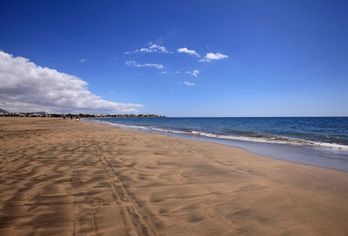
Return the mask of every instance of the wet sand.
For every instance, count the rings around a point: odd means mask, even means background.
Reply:
[[[0,118],[0,235],[348,235],[348,173],[280,161],[254,155],[243,150],[222,145],[126,130],[111,127],[68,120],[33,118]]]

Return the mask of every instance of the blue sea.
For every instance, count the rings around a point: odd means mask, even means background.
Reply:
[[[348,117],[300,117],[244,118],[240,117],[212,118],[207,118],[100,118],[92,119],[93,121],[106,123],[120,127],[178,136],[186,138],[204,140],[240,147],[257,154],[279,159],[340,170],[344,171],[348,171]]]

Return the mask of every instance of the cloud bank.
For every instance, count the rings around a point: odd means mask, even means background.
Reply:
[[[158,69],[164,69],[164,66],[161,64],[152,64],[148,63],[140,64],[135,61],[126,61],[126,63],[125,61],[126,65],[130,66],[139,67],[152,67]]]
[[[214,53],[210,52],[208,53],[199,61],[204,62],[208,62],[214,60],[220,60],[228,58],[228,56],[224,54],[218,53]]]
[[[106,112],[136,112],[144,105],[128,103],[121,103],[105,100],[89,91],[87,86],[87,82],[75,76],[59,72],[53,69],[45,67],[41,67],[35,64],[28,59],[21,57],[16,57],[0,50],[0,108],[14,112],[22,111],[25,112],[35,111],[58,112],[89,112],[93,113]]]
[[[176,52],[181,53],[187,54],[193,56],[200,57],[200,56],[195,50],[189,49],[185,47],[184,48],[180,48],[176,50],[178,51]]]

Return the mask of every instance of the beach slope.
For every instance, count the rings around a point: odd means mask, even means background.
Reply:
[[[0,235],[348,235],[348,173],[280,161],[258,156],[239,149],[211,143],[187,140],[159,135],[126,130],[113,127],[66,120],[35,118],[0,118]]]

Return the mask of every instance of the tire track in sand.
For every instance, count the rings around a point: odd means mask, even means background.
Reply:
[[[90,140],[96,151],[98,160],[99,160],[108,176],[110,183],[110,189],[112,192],[113,197],[116,204],[119,208],[121,212],[123,221],[128,230],[128,235],[136,235],[153,236],[158,234],[155,228],[147,218],[146,215],[141,214],[136,202],[126,188],[122,182],[119,177],[114,171],[111,165],[108,161],[103,152],[98,148],[98,144],[93,140]]]

